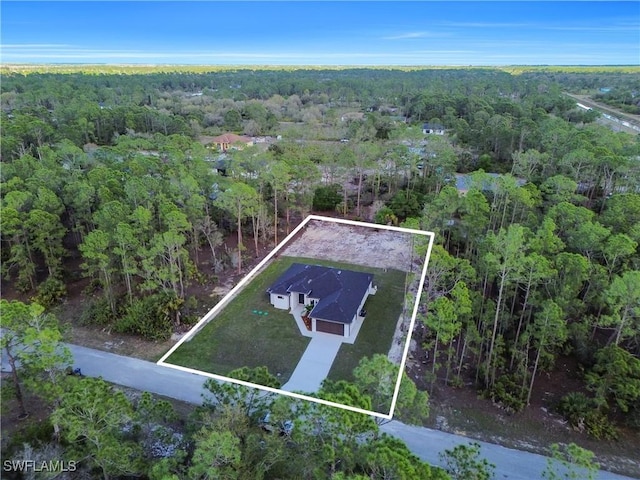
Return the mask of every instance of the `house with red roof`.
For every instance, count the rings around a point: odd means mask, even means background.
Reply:
[[[226,133],[219,136],[213,137],[209,143],[209,145],[215,146],[219,151],[224,152],[230,149],[242,149],[249,146],[253,146],[254,143],[252,137],[242,136],[232,133]]]

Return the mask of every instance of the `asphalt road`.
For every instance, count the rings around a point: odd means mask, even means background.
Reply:
[[[101,377],[106,381],[140,390],[147,391],[194,404],[200,404],[202,400],[204,377],[165,367],[159,366],[154,363],[79,346],[69,345],[75,360],[75,367],[80,367],[84,376]],[[423,460],[433,465],[442,465],[437,453],[460,444],[470,443],[471,439],[461,436],[421,427],[406,425],[396,420],[382,426],[381,430],[404,441],[412,452]],[[547,460],[544,456],[507,448],[484,442],[479,442],[481,446],[481,455],[496,466],[495,479],[527,480],[541,479]],[[620,480],[630,478],[600,470],[597,480]],[[7,368],[3,358],[3,369]]]
[[[640,115],[629,114],[613,107],[595,101],[588,96],[571,94],[565,92],[565,94],[578,102],[599,112],[602,116],[596,122],[609,126],[613,131],[622,131],[636,136],[640,131]]]

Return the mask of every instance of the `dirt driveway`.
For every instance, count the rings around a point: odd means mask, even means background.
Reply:
[[[336,223],[331,221],[311,220],[296,238],[292,239],[289,245],[284,248],[281,254],[287,256],[304,257],[348,263],[379,268],[390,268],[407,272],[411,270],[411,262],[417,260],[412,257],[411,240],[412,234],[402,232]]]

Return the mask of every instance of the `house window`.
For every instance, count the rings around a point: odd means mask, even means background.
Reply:
[[[304,304],[305,300],[305,295],[303,293],[299,293],[299,304]]]
[[[277,298],[279,299],[283,299],[284,297],[280,295],[278,295]]]

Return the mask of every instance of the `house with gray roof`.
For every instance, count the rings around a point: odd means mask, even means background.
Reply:
[[[484,191],[496,192],[500,179],[508,175],[509,174],[490,173],[486,173],[484,177],[478,177],[482,179],[474,183],[474,179],[473,175],[467,174],[456,174],[455,179],[456,189],[464,196],[472,186]],[[517,186],[521,187],[526,184],[526,180],[518,177],[513,177]]]
[[[271,304],[276,308],[294,311],[303,311],[303,318],[307,329],[312,332],[323,332],[342,336],[347,338],[357,331],[358,323],[363,321],[366,314],[364,307],[367,297],[376,293],[377,287],[373,287],[373,274],[323,266],[294,263],[267,289]]]

